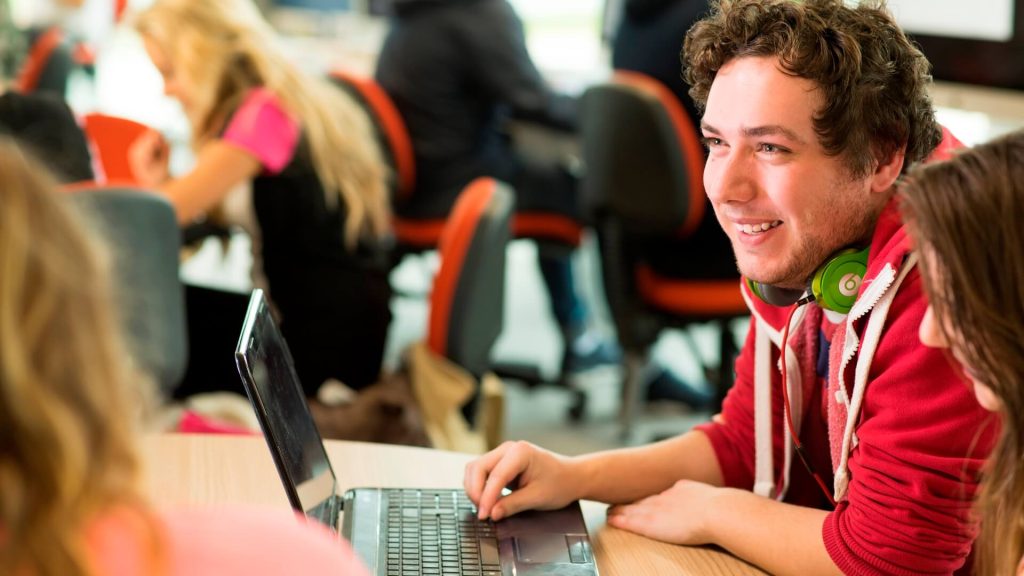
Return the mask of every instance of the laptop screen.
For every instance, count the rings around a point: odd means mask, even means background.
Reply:
[[[253,405],[293,508],[307,512],[317,508],[335,494],[335,477],[297,376],[289,350],[272,317],[261,290],[255,289],[252,294],[235,355],[240,375]]]

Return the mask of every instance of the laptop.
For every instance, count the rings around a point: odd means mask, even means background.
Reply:
[[[471,574],[475,576],[596,576],[598,571],[578,501],[561,510],[525,512],[498,522],[478,521],[475,508],[461,489],[355,488],[338,495],[336,477],[306,402],[288,347],[276,326],[261,290],[252,293],[235,355],[239,373],[255,411],[292,507],[333,529],[346,538],[374,574],[385,576],[418,574],[444,576]]]

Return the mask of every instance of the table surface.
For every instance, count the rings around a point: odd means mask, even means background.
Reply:
[[[279,506],[283,517],[291,511],[266,444],[261,437],[169,434],[145,437],[143,444],[151,497],[161,506],[227,503],[245,503]],[[607,526],[604,521],[606,505],[584,501],[583,508],[601,576],[663,574],[724,576],[732,575],[765,574],[752,566],[722,551],[708,547],[689,547],[664,544]],[[464,465],[471,459],[470,455],[419,448],[328,440],[325,444],[341,490],[361,486],[448,488],[461,486]]]

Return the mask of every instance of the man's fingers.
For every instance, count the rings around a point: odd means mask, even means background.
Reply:
[[[486,480],[491,471],[497,463],[501,460],[508,448],[511,442],[505,442],[494,449],[467,464],[464,473],[464,487],[470,500],[476,504],[479,504],[481,494]]]
[[[629,504],[610,507],[607,514],[607,523],[614,527],[644,535],[647,535],[649,526],[648,525],[651,521],[650,512],[646,506],[635,504]]]
[[[479,517],[483,519],[492,516],[492,509],[502,496],[502,492],[505,488],[518,482],[520,475],[527,471],[531,464],[532,455],[535,449],[526,442],[515,442],[508,446],[503,457],[495,465],[487,477],[478,503]]]
[[[539,493],[541,489],[534,485],[514,491],[497,501],[490,511],[490,518],[495,521],[501,520],[525,510],[535,509],[539,508],[542,509],[546,507],[542,501]]]

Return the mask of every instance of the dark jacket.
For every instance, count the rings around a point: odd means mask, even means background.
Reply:
[[[682,78],[681,52],[686,33],[697,21],[707,14],[709,7],[708,0],[627,0],[613,43],[612,56],[612,68],[629,70],[644,73],[662,82],[677,95],[696,125],[699,117],[693,102],[688,93],[689,87]]]
[[[436,196],[441,206],[450,205],[459,189],[474,178],[484,174],[508,181],[516,170],[517,158],[503,130],[506,119],[513,118],[540,123],[557,129],[574,130],[576,121],[575,100],[554,94],[544,82],[526,50],[522,23],[506,0],[397,0],[393,6],[395,15],[380,54],[375,78],[394,100],[410,131],[417,163],[417,197]]]
[[[67,104],[58,96],[47,93],[24,94],[13,92],[7,92],[0,96],[0,134],[13,138],[18,144],[37,156],[61,183],[67,183],[94,180],[92,161],[86,137]]]

